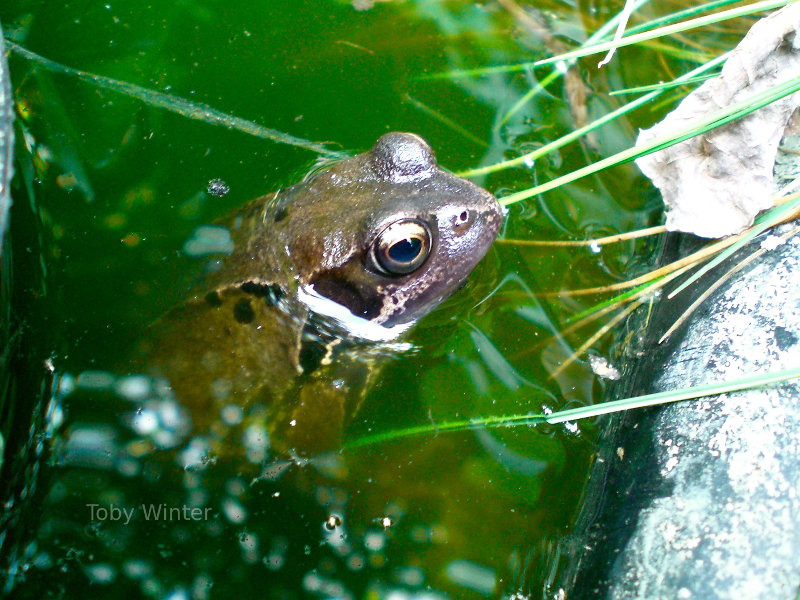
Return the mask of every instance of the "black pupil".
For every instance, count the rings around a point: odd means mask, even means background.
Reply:
[[[388,248],[387,253],[389,258],[400,263],[408,263],[417,258],[422,248],[422,241],[417,238],[412,238],[397,242]]]

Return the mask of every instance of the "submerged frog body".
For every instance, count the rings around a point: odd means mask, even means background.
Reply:
[[[236,217],[231,228],[235,249],[198,294],[160,320],[144,350],[151,368],[168,379],[179,401],[190,410],[195,427],[223,439],[227,425],[222,415],[228,406],[242,411],[244,421],[266,418],[273,446],[309,454],[338,446],[344,427],[356,410],[373,373],[374,340],[391,340],[456,290],[491,246],[503,218],[498,203],[490,193],[439,168],[428,143],[412,133],[389,133],[380,138],[371,151],[346,159],[292,187],[255,200]]]

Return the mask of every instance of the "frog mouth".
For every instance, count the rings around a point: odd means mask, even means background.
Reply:
[[[337,276],[335,272],[326,272],[315,277],[311,280],[309,288],[316,294],[346,309],[354,316],[368,321],[374,319],[380,312],[380,305],[369,301],[347,280]]]
[[[388,327],[358,315],[351,311],[347,305],[321,293],[316,284],[311,283],[298,287],[297,296],[298,300],[312,312],[323,317],[337,329],[350,336],[372,342],[389,342],[395,340],[413,325],[413,321]],[[352,289],[352,295],[355,296],[356,292]]]

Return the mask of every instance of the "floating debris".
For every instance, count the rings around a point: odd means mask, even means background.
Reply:
[[[208,182],[207,189],[207,193],[213,196],[218,197],[222,197],[226,195],[230,190],[229,185],[220,179],[213,179]]]
[[[116,379],[115,375],[102,371],[84,371],[78,375],[76,383],[78,387],[86,389],[101,391],[111,388]]]
[[[122,377],[116,380],[114,384],[114,390],[116,394],[129,400],[135,402],[140,401],[149,396],[152,392],[152,382],[151,378],[145,375],[129,375],[131,376]]]
[[[329,531],[333,531],[338,527],[342,525],[342,519],[340,515],[334,513],[327,518],[325,522],[325,528]]]
[[[248,513],[245,507],[237,500],[227,496],[222,502],[222,509],[223,513],[228,520],[229,521],[234,524],[240,524],[246,521],[248,517]]]
[[[455,584],[475,591],[488,596],[493,592],[495,585],[495,574],[493,570],[487,567],[478,564],[471,561],[462,559],[451,562],[446,568],[446,573],[451,582]]]
[[[773,174],[779,142],[784,135],[791,116],[800,103],[799,94],[791,94],[725,125],[636,160],[638,166],[660,190],[668,210],[666,224],[667,230],[688,232],[702,237],[721,237],[737,233],[751,225],[757,213],[773,206]],[[709,80],[683,100],[679,106],[657,125],[640,133],[637,144],[641,146],[653,140],[680,130],[693,121],[700,120],[725,107],[731,106],[800,76],[800,52],[798,48],[800,25],[800,4],[794,3],[757,22],[726,61],[720,76]]]
[[[589,354],[589,362],[593,373],[599,377],[613,381],[618,380],[621,375],[618,369],[617,369],[604,358],[605,357]]]
[[[183,252],[189,256],[196,257],[200,257],[215,254],[231,254],[235,248],[230,233],[227,228],[219,226],[204,225],[197,228],[189,239],[184,243]]]
[[[110,565],[102,563],[104,564],[98,564],[87,566],[85,569],[86,574],[93,584],[108,584],[113,582],[116,577],[117,573],[116,569]]]

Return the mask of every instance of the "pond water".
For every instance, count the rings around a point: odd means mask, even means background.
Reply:
[[[0,561],[8,597],[225,598],[245,593],[270,598],[474,598],[511,596],[552,597],[555,542],[570,529],[594,450],[594,425],[481,429],[406,437],[302,461],[272,454],[242,463],[222,456],[201,456],[196,468],[183,469],[175,457],[193,453],[190,434],[180,428],[180,409],[157,381],[129,372],[126,360],[147,325],[184,299],[210,258],[187,252],[186,241],[248,200],[300,180],[319,157],[297,138],[353,154],[367,149],[386,131],[414,131],[430,141],[442,166],[457,172],[520,155],[574,129],[581,108],[591,120],[622,104],[608,89],[651,83],[696,66],[688,57],[631,49],[599,72],[592,57],[582,66],[585,100],[567,93],[560,82],[509,116],[509,112],[548,68],[472,73],[468,70],[525,62],[552,55],[553,47],[521,27],[509,11],[492,2],[312,0],[291,3],[185,0],[174,2],[6,0],[0,8],[5,38],[36,54],[12,49],[9,59],[18,114],[13,248],[17,312],[24,327],[14,391],[17,412],[4,411],[3,532],[0,536]],[[605,387],[583,359],[554,378],[550,375],[584,336],[556,342],[551,333],[598,298],[557,298],[543,293],[606,284],[643,269],[646,244],[623,243],[603,250],[532,248],[499,243],[460,291],[416,326],[407,339],[414,347],[389,359],[347,433],[348,440],[391,429],[497,415],[524,414],[597,402]],[[501,236],[512,240],[581,238],[650,226],[661,219],[658,198],[631,164],[510,207]],[[573,144],[530,165],[474,179],[498,196],[549,180],[628,146],[639,124],[651,124],[666,108],[660,105],[603,129],[585,144]],[[537,3],[536,13],[561,42],[580,42],[622,8],[618,2],[572,3]],[[208,193],[208,183],[219,178],[231,188],[222,198]],[[672,2],[652,2],[644,12],[656,16],[676,8]],[[610,344],[601,342],[594,351],[608,356]]]

